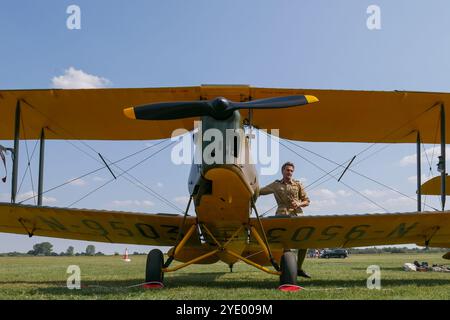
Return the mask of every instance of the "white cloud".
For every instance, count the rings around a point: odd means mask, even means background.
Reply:
[[[393,207],[395,211],[396,210],[408,210],[405,208],[408,208],[412,206],[410,205],[415,205],[415,199],[411,199],[407,197],[401,196],[400,197],[392,198],[383,201],[383,203],[388,205],[389,207]]]
[[[178,196],[180,197],[175,197],[174,200],[176,202],[183,205],[187,205],[188,201],[189,201],[189,197],[187,196]]]
[[[96,176],[95,175],[92,179],[93,181],[98,182],[102,182],[106,181],[106,179],[102,177]]]
[[[345,190],[339,190],[335,193],[340,197],[348,197],[353,195],[353,193]]]
[[[114,200],[113,202],[112,200],[112,205],[116,207],[124,207],[128,206],[141,207],[150,207],[154,206],[154,203],[148,200]]]
[[[310,192],[310,195],[317,197],[321,197],[329,199],[331,198],[332,199],[336,198],[337,196],[334,192],[328,189],[323,188],[321,189],[314,190]]]
[[[97,88],[103,88],[111,85],[111,81],[105,78],[89,74],[81,70],[78,70],[70,66],[69,69],[66,69],[63,75],[54,77],[52,79],[52,86],[56,88],[67,89],[79,89],[84,88],[88,89]]]
[[[34,202],[33,197],[37,203],[37,193],[32,191],[28,191],[17,195],[16,198],[16,202],[20,202],[26,200],[27,200],[26,203],[32,203]],[[57,198],[46,196],[42,196],[42,201],[44,205],[49,204],[53,204],[57,202]],[[0,201],[3,202],[10,202],[12,196],[8,193],[3,193],[1,194],[0,195]]]
[[[328,209],[336,210],[336,207],[337,203],[335,199],[325,199],[321,200],[312,200],[310,206],[315,210],[330,210]]]
[[[43,204],[52,204],[57,202],[57,199],[53,197],[49,197],[43,196]]]
[[[163,183],[159,182],[158,181],[157,186],[161,188],[162,186],[163,188]]]
[[[318,189],[310,192],[311,205],[304,209],[305,213],[325,215],[332,214],[351,214],[374,213],[382,213],[386,212],[381,207],[385,208],[390,212],[406,212],[415,210],[414,206],[415,204],[413,200],[407,197],[399,196],[394,191],[388,190],[368,189],[360,190],[360,193],[379,204],[379,206],[374,203],[363,199],[355,193],[345,190],[332,191],[328,189]]]
[[[76,179],[72,181],[68,184],[70,185],[77,186],[85,186],[87,184],[85,180],[81,179]],[[73,178],[69,180],[69,181],[73,179]]]
[[[368,197],[373,198],[381,198],[386,196],[393,193],[392,192],[392,191],[374,190],[369,189],[365,189],[359,192]]]
[[[346,208],[352,211],[355,211],[360,214],[363,213],[381,212],[385,212],[382,209],[373,203],[369,202],[356,202],[349,205],[347,205]]]
[[[351,214],[358,214],[378,212],[383,212],[379,207],[374,204],[369,202],[361,201],[358,199],[353,199],[352,197],[352,201],[342,201],[342,199],[335,199],[311,200],[311,205],[305,208],[304,210],[306,214],[310,213],[322,215]]]
[[[437,162],[437,157],[441,154],[440,147],[441,146],[435,146],[427,149],[421,153],[421,162],[424,163],[428,163],[428,161],[435,163]],[[412,154],[404,157],[400,160],[400,166],[404,166],[415,165],[417,162],[417,156],[416,154]],[[448,155],[450,151],[450,147],[446,147],[446,152]]]
[[[311,196],[321,198],[330,199],[334,199],[339,198],[352,196],[353,194],[352,192],[345,190],[341,189],[336,191],[334,191],[324,188],[320,189],[317,189],[307,193],[311,195]]]
[[[417,175],[412,175],[414,176],[411,176],[407,178],[408,182],[413,183],[417,183]],[[422,184],[428,180],[431,178],[425,175],[423,173],[421,177]]]

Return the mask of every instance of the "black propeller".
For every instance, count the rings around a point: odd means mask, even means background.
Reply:
[[[124,109],[124,113],[128,118],[143,120],[169,120],[202,116],[210,116],[219,120],[223,120],[231,116],[235,110],[244,109],[262,109],[285,108],[305,105],[311,103],[319,101],[315,96],[307,95],[296,95],[294,96],[288,96],[265,99],[261,99],[247,102],[234,102],[222,97],[207,101],[168,102],[151,104],[138,106]]]

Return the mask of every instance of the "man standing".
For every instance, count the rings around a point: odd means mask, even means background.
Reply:
[[[260,189],[259,194],[262,195],[274,194],[278,207],[275,215],[282,215],[297,216],[300,214],[304,214],[302,208],[309,205],[310,201],[301,182],[292,178],[295,167],[292,162],[286,162],[282,167],[282,172],[283,178],[280,180],[276,180],[272,183]],[[307,278],[311,277],[302,269],[302,265],[306,256],[307,249],[299,249],[297,263],[298,275]]]

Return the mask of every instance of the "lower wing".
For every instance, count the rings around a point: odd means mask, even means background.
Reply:
[[[413,243],[421,246],[440,247],[450,248],[450,211],[443,212],[421,212],[386,214],[346,215],[283,217],[278,216],[261,219],[266,234],[271,247],[278,248],[316,248],[349,247],[380,245],[408,244]],[[251,219],[251,223],[259,230],[259,225],[256,219]],[[250,248],[258,246],[255,239],[252,238]]]
[[[183,221],[183,216],[168,214],[153,214],[122,212],[81,209],[74,209],[7,204],[3,203],[0,206],[0,232],[41,236],[70,239],[116,243],[167,246],[173,246],[177,239],[179,228]],[[187,230],[196,222],[196,218],[187,216],[183,230]],[[190,246],[200,245],[199,237],[192,236],[188,242]]]

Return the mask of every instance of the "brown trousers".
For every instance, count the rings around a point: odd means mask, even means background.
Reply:
[[[297,268],[298,270],[302,270],[302,266],[304,261],[306,257],[307,251],[307,249],[298,249],[297,252]],[[290,251],[290,249],[284,249],[285,253],[287,251]]]

